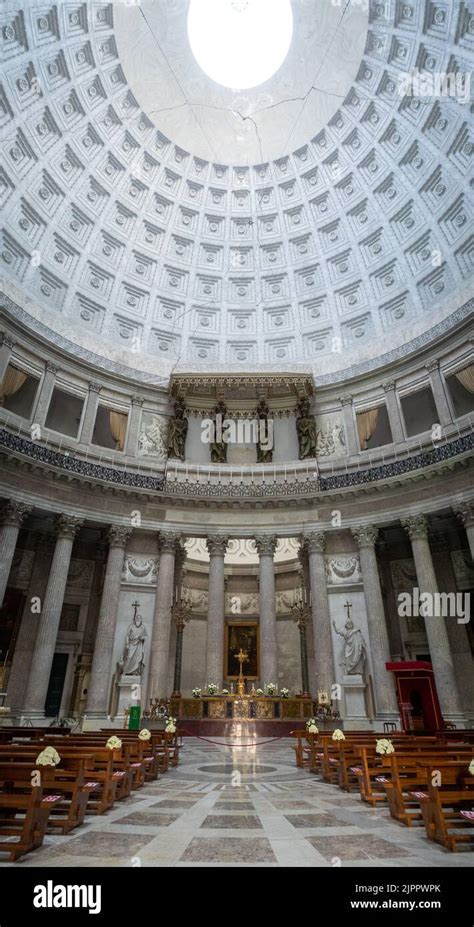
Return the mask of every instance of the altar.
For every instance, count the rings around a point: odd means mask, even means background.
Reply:
[[[178,720],[179,729],[187,729],[194,734],[205,732],[216,734],[224,734],[228,726],[232,726],[239,721],[244,721],[255,727],[258,734],[267,734],[273,731],[283,735],[295,729],[304,727],[308,719],[313,717],[316,707],[311,697],[282,698],[281,696],[234,695],[226,695],[204,696],[196,698],[170,698],[170,714]]]

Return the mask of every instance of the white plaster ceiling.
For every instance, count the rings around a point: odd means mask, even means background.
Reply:
[[[187,0],[127,2],[32,2],[18,6],[9,0],[2,12],[5,75],[0,100],[3,151],[0,190],[4,219],[0,257],[8,293],[23,310],[22,319],[58,344],[68,344],[103,365],[120,362],[145,375],[167,376],[175,368],[276,369],[301,364],[331,378],[397,355],[436,334],[470,293],[474,246],[472,230],[472,104],[448,98],[415,98],[398,95],[399,74],[416,66],[429,71],[470,71],[474,50],[474,3],[448,0],[385,0],[367,5],[356,0],[338,5],[322,0],[294,0],[295,34],[288,58],[276,76],[240,101],[201,74],[184,39]]]

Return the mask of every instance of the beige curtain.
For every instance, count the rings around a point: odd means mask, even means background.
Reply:
[[[112,436],[116,443],[116,449],[122,451],[124,450],[127,421],[127,415],[122,413],[110,411],[109,416]]]
[[[22,387],[26,380],[26,374],[12,366],[9,365],[6,370],[4,378],[0,388],[0,401],[3,402],[5,398],[17,392]]]
[[[455,373],[457,379],[465,389],[469,391],[470,393],[474,393],[474,364],[473,364]]]
[[[357,414],[357,424],[359,440],[361,449],[364,450],[367,448],[367,444],[374,432],[377,424],[379,410],[377,408],[362,412]]]

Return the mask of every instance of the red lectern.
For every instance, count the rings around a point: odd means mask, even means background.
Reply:
[[[438,699],[432,666],[430,662],[420,661],[386,662],[386,668],[395,674],[395,681],[402,726],[405,731],[433,731],[445,729]]]

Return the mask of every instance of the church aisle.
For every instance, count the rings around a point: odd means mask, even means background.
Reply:
[[[333,786],[321,783],[315,776],[296,768],[290,739],[238,749],[227,747],[222,740],[211,744],[195,739],[185,739],[178,767],[156,782],[148,784],[101,818],[89,818],[87,824],[67,837],[47,836],[43,847],[21,860],[22,867],[65,867],[241,866],[366,867],[473,866],[473,854],[451,854],[438,845],[428,843],[421,828],[406,829],[392,821],[386,809],[372,809],[360,802],[358,796],[345,794]]]

